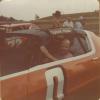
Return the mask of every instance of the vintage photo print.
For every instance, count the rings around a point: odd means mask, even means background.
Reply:
[[[42,0],[0,0],[0,100],[100,100],[100,0]]]

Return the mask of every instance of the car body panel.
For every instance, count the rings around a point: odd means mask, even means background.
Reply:
[[[1,82],[2,98],[1,96],[2,99],[0,100],[23,100],[21,99],[26,100],[28,99],[27,90],[28,81],[27,80],[27,75],[21,75],[21,76],[8,79]]]

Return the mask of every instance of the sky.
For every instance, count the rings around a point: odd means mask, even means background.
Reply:
[[[52,15],[52,13],[53,13],[57,10],[61,11],[63,15],[64,14],[74,13],[83,12],[94,11],[99,9],[99,5],[97,0],[5,0],[1,2],[0,3],[0,15],[6,16],[9,17],[13,17],[20,20],[22,19],[23,20],[33,20],[35,15],[36,14],[40,16],[40,17],[44,17]]]

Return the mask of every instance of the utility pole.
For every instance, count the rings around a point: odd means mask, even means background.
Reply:
[[[99,4],[99,36],[100,34],[100,0],[98,0]]]

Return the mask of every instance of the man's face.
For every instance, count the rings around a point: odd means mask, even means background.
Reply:
[[[70,40],[66,39],[65,38],[62,42],[61,46],[65,48],[70,48],[70,43],[71,45]]]

